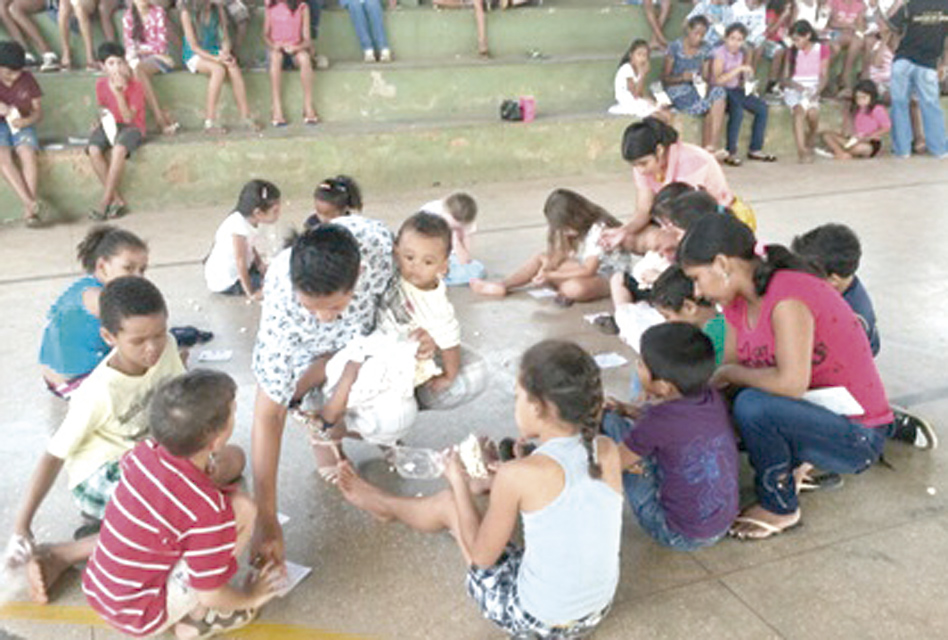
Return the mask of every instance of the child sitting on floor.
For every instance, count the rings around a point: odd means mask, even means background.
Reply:
[[[32,73],[25,71],[25,51],[17,42],[0,42],[0,168],[5,179],[23,205],[23,216],[27,225],[33,227],[40,226],[48,215],[49,206],[39,199],[37,190],[38,180],[37,154],[39,147],[35,126],[43,116],[41,101],[42,91]]]
[[[574,343],[546,340],[528,349],[521,360],[515,394],[515,418],[522,438],[539,440],[539,447],[528,456],[499,465],[491,485],[488,508],[482,516],[473,499],[469,479],[456,454],[450,456],[445,474],[450,488],[428,497],[408,498],[387,493],[363,480],[347,462],[341,465],[339,485],[345,499],[383,520],[398,520],[421,532],[451,531],[457,541],[467,567],[467,589],[484,615],[513,637],[578,638],[590,634],[608,613],[618,582],[622,511],[620,467],[616,447],[607,439],[594,434],[602,411],[603,394],[599,368],[590,356]],[[523,519],[523,547],[511,541],[519,518]]]
[[[253,244],[260,224],[275,224],[279,218],[281,193],[277,186],[265,180],[254,179],[245,184],[240,193],[235,209],[221,224],[216,231],[214,243],[204,262],[204,275],[209,290],[227,295],[244,295],[249,299],[258,301],[262,299],[262,283],[266,270],[266,264]]]
[[[678,265],[673,265],[663,272],[653,285],[649,302],[668,322],[679,322],[689,324],[703,331],[711,341],[714,348],[716,366],[720,365],[723,359],[726,330],[726,323],[723,314],[719,313],[713,304],[706,300],[695,296],[693,283]]]
[[[866,333],[874,357],[878,354],[881,344],[874,308],[871,299],[861,281],[856,274],[861,258],[861,245],[857,236],[849,227],[839,224],[825,224],[793,239],[792,250],[815,265],[825,276],[826,280],[840,293],[855,313]],[[888,434],[890,438],[926,449],[937,447],[937,436],[932,425],[922,417],[912,414],[905,408],[892,406],[894,421]]]
[[[597,300],[609,294],[608,274],[629,268],[629,255],[620,249],[608,251],[599,244],[603,229],[620,227],[621,223],[603,208],[575,192],[567,189],[555,189],[544,204],[544,213],[548,226],[547,251],[536,255],[501,282],[490,282],[472,278],[470,285],[473,291],[482,295],[503,297],[512,289],[530,285],[551,287],[557,291],[556,302],[562,306],[568,306],[577,301],[582,302]]]
[[[94,531],[119,480],[119,460],[147,431],[145,408],[151,395],[160,383],[185,371],[174,340],[168,337],[166,304],[161,294],[153,284],[141,277],[125,276],[112,281],[103,289],[99,302],[103,338],[112,349],[110,355],[99,364],[72,396],[66,418],[51,438],[31,478],[15,520],[14,531],[18,545],[23,551],[20,562],[27,561],[32,599],[42,603],[48,600],[48,591],[64,571],[88,558],[96,541],[85,532]],[[78,541],[34,548],[32,534],[34,516],[63,467],[68,475],[68,487],[82,515],[93,522],[77,531]]]
[[[444,199],[430,202],[421,207],[421,211],[440,216],[445,219],[452,231],[452,249],[448,274],[443,280],[447,286],[467,285],[472,278],[482,278],[487,274],[484,265],[471,257],[471,238],[477,232],[476,219],[478,209],[476,201],[468,193],[456,192]]]
[[[888,112],[882,103],[875,83],[871,80],[860,80],[855,86],[848,110],[844,110],[842,127],[841,131],[824,131],[821,136],[835,158],[843,160],[857,158],[874,158],[881,152],[883,144],[882,140],[891,130],[891,122]]]
[[[99,315],[99,301],[102,288],[117,277],[132,275],[143,276],[148,262],[148,247],[138,236],[126,230],[107,225],[98,225],[91,228],[77,248],[77,257],[86,274],[60,295],[48,311],[39,357],[43,377],[49,390],[56,396],[67,399],[108,353],[108,345],[102,336]]]
[[[240,475],[245,457],[239,447],[227,444],[234,430],[236,385],[226,373],[199,369],[168,381],[155,392],[148,413],[151,438],[139,443],[121,459],[121,478],[106,512],[101,534],[84,573],[82,587],[90,606],[115,629],[134,636],[154,636],[172,630],[177,638],[207,638],[249,624],[261,606],[275,596],[284,581],[284,568],[268,564],[241,589],[228,584],[238,570],[237,560],[253,533],[256,508],[252,500],[245,494],[226,488],[221,479],[225,466],[232,482]]]
[[[602,431],[618,442],[626,496],[640,525],[656,542],[674,549],[688,551],[711,545],[724,537],[738,513],[739,488],[738,481],[739,461],[736,441],[727,406],[719,394],[708,386],[715,364],[714,350],[709,338],[691,324],[672,322],[651,327],[642,336],[638,373],[643,389],[652,402],[642,407],[613,401],[614,411],[605,412]]]
[[[86,149],[94,171],[104,189],[99,205],[89,213],[92,220],[103,220],[123,216],[127,211],[126,203],[119,190],[127,161],[144,141],[146,130],[145,92],[141,83],[133,77],[132,71],[125,58],[125,50],[121,45],[107,41],[98,48],[98,56],[107,76],[98,79],[95,86],[96,100],[102,111],[100,120],[92,132]]]
[[[353,214],[362,214],[363,205],[361,191],[355,179],[345,175],[339,175],[323,180],[314,191],[314,212],[306,219],[305,228],[311,228],[323,223],[327,223],[337,218]]]

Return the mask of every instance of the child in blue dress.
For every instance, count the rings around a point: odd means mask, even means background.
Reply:
[[[148,264],[148,247],[139,237],[129,231],[108,225],[100,225],[92,228],[77,248],[77,256],[86,273],[59,296],[48,312],[40,353],[42,373],[47,386],[54,395],[66,399],[110,351],[101,335],[98,302],[102,288],[114,278],[131,275],[142,276]]]

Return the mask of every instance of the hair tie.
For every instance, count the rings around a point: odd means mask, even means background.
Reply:
[[[766,258],[767,252],[767,247],[762,241],[758,240],[755,244],[754,249],[754,253],[757,257],[762,258]]]

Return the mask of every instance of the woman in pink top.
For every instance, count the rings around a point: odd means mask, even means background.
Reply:
[[[727,323],[724,361],[711,380],[718,385],[741,389],[734,398],[733,414],[755,472],[755,487],[758,503],[743,510],[730,531],[740,539],[762,539],[784,531],[801,522],[794,475],[811,465],[836,473],[861,473],[880,457],[888,426],[893,419],[865,331],[856,315],[834,288],[819,277],[803,271],[805,264],[782,246],[768,245],[763,258],[755,254],[756,240],[749,228],[728,216],[707,216],[693,225],[679,246],[678,257],[684,271],[695,282],[695,294],[722,305]],[[864,410],[860,415],[843,416],[802,398],[809,389],[843,386]]]
[[[606,248],[612,249],[622,245],[630,249],[635,245],[635,235],[647,226],[655,195],[662,187],[673,182],[682,182],[702,188],[712,195],[721,206],[732,207],[737,201],[726,180],[722,169],[712,154],[698,146],[679,141],[677,130],[658,119],[649,117],[629,126],[624,132],[621,149],[624,159],[632,164],[636,191],[636,203],[634,215],[624,226],[603,231],[602,242]]]
[[[271,85],[272,111],[272,126],[284,128],[287,124],[283,111],[281,92],[281,79],[284,60],[294,61],[300,67],[300,78],[304,96],[303,121],[305,125],[317,125],[319,119],[313,105],[313,69],[311,56],[312,52],[309,11],[307,3],[302,0],[269,0],[266,7],[264,29],[264,38],[269,54],[269,73]]]
[[[174,134],[180,126],[161,107],[151,82],[151,76],[168,72],[174,68],[174,60],[168,53],[168,30],[165,9],[149,0],[134,0],[123,16],[123,36],[126,52],[126,57],[137,78],[141,83],[148,103],[162,132],[167,135]]]
[[[876,85],[872,80],[861,80],[856,85],[849,110],[844,112],[842,131],[827,131],[822,134],[824,140],[836,159],[869,158],[875,157],[882,150],[882,139],[891,130],[891,122],[888,112],[881,102]]]

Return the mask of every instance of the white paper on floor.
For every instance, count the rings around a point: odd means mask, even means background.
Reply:
[[[628,363],[627,359],[619,354],[614,352],[608,352],[595,355],[594,359],[596,363],[601,369],[612,368],[622,366]]]
[[[537,299],[556,297],[557,293],[555,290],[548,288],[534,288],[527,291],[529,295]]]
[[[630,303],[617,305],[614,316],[616,323],[620,330],[620,338],[638,352],[640,348],[642,334],[650,327],[665,322],[664,317],[646,302]]]
[[[312,568],[301,565],[287,560],[285,563],[286,571],[286,586],[277,593],[278,597],[284,597],[290,593],[294,588],[312,572]]]
[[[233,356],[233,351],[229,349],[223,349],[219,350],[203,350],[198,355],[198,362],[223,362],[231,360]]]
[[[810,390],[803,394],[802,399],[822,407],[836,414],[846,416],[859,416],[865,413],[864,409],[844,386],[830,387]]]
[[[281,526],[286,524],[291,518],[287,515],[279,512],[278,511],[277,516],[278,521]]]

